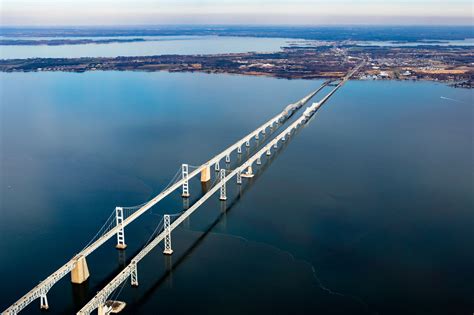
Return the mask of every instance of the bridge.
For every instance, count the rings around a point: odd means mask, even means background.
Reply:
[[[264,136],[268,133],[273,133],[278,129],[292,116],[312,98],[333,81],[328,81],[302,99],[285,107],[281,112],[229,147],[206,162],[190,171],[191,165],[183,164],[175,177],[165,189],[151,200],[141,205],[134,207],[116,207],[104,225],[87,245],[76,255],[8,308],[1,314],[17,314],[34,301],[39,299],[41,309],[49,309],[47,294],[53,286],[68,274],[70,274],[72,283],[80,284],[86,281],[90,275],[86,258],[111,238],[116,237],[117,242],[116,247],[120,250],[126,248],[125,235],[125,227],[134,221],[166,197],[177,190],[181,190],[182,198],[190,197],[189,184],[190,180],[200,174],[201,182],[206,183],[211,180],[211,167],[220,175],[216,180],[216,184],[188,209],[180,213],[172,215],[165,215],[146,245],[116,277],[76,314],[89,314],[97,308],[99,314],[110,314],[112,308],[106,305],[107,298],[130,277],[132,286],[138,286],[138,262],[164,240],[164,254],[171,255],[173,251],[171,245],[171,232],[177,227],[215,193],[220,190],[220,200],[226,200],[226,184],[231,178],[236,177],[237,184],[242,184],[242,178],[248,178],[253,176],[252,164],[260,165],[262,157],[271,155],[272,148],[276,149],[279,143],[286,141],[297,129],[311,118],[314,114],[362,65],[361,63],[345,76],[321,101],[306,108],[303,115],[239,166],[230,171],[220,168],[220,161],[230,162],[230,155],[235,152],[240,155],[244,146],[248,148],[253,139],[258,141],[260,136]]]

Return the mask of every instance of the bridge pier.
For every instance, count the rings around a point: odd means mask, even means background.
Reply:
[[[211,182],[209,181],[205,182],[201,182],[201,189],[203,193],[205,193],[209,191],[211,184]]]
[[[211,178],[211,174],[210,167],[211,166],[207,165],[201,170],[201,182],[208,182]]]
[[[164,242],[164,249],[163,254],[167,255],[171,255],[173,252],[172,248],[171,247],[171,238],[170,219],[170,215],[164,215],[164,231],[166,232]]]
[[[236,176],[237,182],[237,184],[240,184],[238,185],[242,184],[242,178],[240,168],[237,172]]]
[[[254,176],[253,172],[252,167],[253,166],[249,165],[246,172],[241,175],[242,177],[247,178],[252,178]]]
[[[250,143],[249,140],[246,140],[245,146],[248,147],[250,147]]]
[[[123,223],[124,220],[123,209],[122,207],[116,207],[116,224],[119,228],[119,229],[117,233],[117,243],[116,248],[122,250],[126,248],[127,246],[125,242],[124,228]]]
[[[190,196],[189,191],[189,180],[188,182],[189,176],[188,178],[189,172],[189,168],[188,164],[182,164],[182,178],[184,182],[183,181],[182,190],[182,197],[187,198]]]
[[[218,161],[216,162],[214,167],[216,172],[220,170],[220,161]]]
[[[261,165],[261,157],[260,155],[257,159],[256,163],[257,165]]]
[[[266,154],[268,156],[272,155],[271,154],[271,152],[270,148],[268,148]]]
[[[220,185],[221,183],[220,190],[220,198],[218,198],[222,201],[224,201],[227,199],[226,194],[226,183],[224,182],[225,178],[225,174],[226,172],[223,168],[220,172]]]
[[[48,310],[49,308],[47,297],[46,293],[44,293],[40,295],[40,309],[44,310]]]
[[[76,260],[76,264],[74,268],[71,271],[71,282],[77,284],[81,284],[86,281],[89,277],[90,276],[87,264],[86,258],[83,256],[78,256]]]
[[[99,304],[97,309],[98,311],[98,315],[109,315],[111,312],[112,308],[108,306],[103,303]]]
[[[255,139],[258,140],[259,140],[259,132],[257,132],[256,136],[255,134]]]
[[[237,153],[240,154],[242,153],[242,149],[240,145],[237,149]]]
[[[225,162],[228,163],[230,163],[230,156],[228,153],[225,158]]]
[[[273,146],[276,150],[278,147],[278,142],[275,142],[274,146]]]

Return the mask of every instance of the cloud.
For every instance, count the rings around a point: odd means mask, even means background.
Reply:
[[[227,24],[375,24],[470,24],[472,20],[472,5],[470,1],[460,0],[338,0],[243,0],[237,1],[221,0],[44,0],[2,0],[1,8],[2,14],[1,19],[2,25],[70,25],[131,24],[206,24],[214,23]]]

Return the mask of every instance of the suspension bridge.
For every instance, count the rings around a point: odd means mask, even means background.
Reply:
[[[106,303],[111,294],[129,278],[132,286],[138,286],[138,263],[160,243],[164,242],[164,254],[171,255],[173,252],[171,244],[171,233],[177,227],[218,190],[220,200],[227,200],[226,183],[235,176],[237,184],[242,184],[242,178],[249,178],[253,176],[253,164],[261,165],[263,157],[270,156],[275,149],[313,116],[313,115],[362,65],[361,63],[351,71],[320,101],[306,108],[303,114],[272,140],[267,143],[257,152],[236,168],[232,170],[221,169],[220,162],[230,163],[230,155],[235,152],[241,156],[243,147],[249,148],[253,139],[258,141],[260,136],[275,132],[294,114],[325,87],[333,81],[324,82],[319,88],[300,100],[287,106],[278,114],[235,143],[200,166],[194,167],[184,163],[168,186],[152,199],[144,204],[132,207],[116,207],[104,224],[97,233],[83,249],[71,259],[32,289],[1,314],[17,314],[34,301],[39,299],[40,308],[45,310],[49,308],[47,295],[53,286],[68,274],[70,274],[72,283],[80,284],[85,282],[90,275],[86,258],[110,239],[115,237],[117,242],[116,248],[121,250],[126,248],[125,233],[125,227],[134,221],[163,199],[179,189],[183,198],[190,197],[189,181],[200,174],[200,182],[207,183],[211,180],[212,166],[218,176],[210,189],[188,209],[176,214],[165,214],[160,222],[144,247],[119,274],[90,300],[77,314],[89,314],[97,309],[100,315],[110,314],[112,307]]]

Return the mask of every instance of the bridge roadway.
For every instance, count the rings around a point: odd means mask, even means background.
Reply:
[[[98,309],[98,315],[108,315],[112,311],[111,307],[106,305],[106,301],[111,294],[130,277],[132,286],[138,286],[138,273],[137,266],[140,261],[162,241],[167,237],[171,237],[171,232],[177,227],[215,193],[221,189],[221,196],[227,182],[235,176],[239,177],[246,170],[251,169],[253,163],[260,160],[262,156],[271,154],[271,149],[277,147],[278,143],[284,141],[301,125],[307,122],[322,105],[363,65],[359,65],[346,75],[337,86],[326,95],[320,102],[314,103],[306,109],[301,117],[296,120],[282,132],[251,157],[224,177],[195,203],[190,208],[185,211],[172,223],[160,233],[136,255],[126,267],[110,282],[89,301],[76,315],[84,315],[92,313],[96,309]],[[225,173],[225,169],[220,171]]]
[[[182,186],[185,181],[184,177],[160,193],[124,220],[121,226],[117,225],[81,251],[65,264],[41,282],[2,313],[3,314],[17,314],[36,299],[40,299],[40,304],[41,308],[48,309],[47,294],[52,287],[60,280],[69,273],[74,270],[81,260],[85,262],[85,258],[110,239],[115,236],[118,232],[131,223],[163,199]],[[268,129],[283,122],[309,101],[313,97],[326,86],[331,82],[327,81],[316,90],[311,93],[297,102],[289,105],[280,113],[217,155],[190,173],[187,180],[191,179],[212,166],[219,162],[254,138],[258,138],[260,133],[264,134]]]

